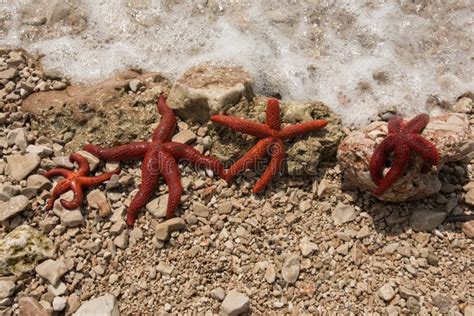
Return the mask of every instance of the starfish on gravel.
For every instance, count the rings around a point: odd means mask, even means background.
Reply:
[[[372,193],[378,196],[383,195],[391,186],[404,172],[409,162],[412,151],[416,152],[423,160],[421,172],[426,173],[430,171],[432,166],[436,166],[440,160],[440,156],[435,145],[420,135],[422,131],[427,125],[430,117],[426,114],[420,114],[406,123],[398,116],[392,116],[388,122],[388,134],[384,140],[378,145],[373,154],[370,161],[370,174],[373,181],[378,187]],[[383,173],[386,162],[391,152],[394,152],[394,158],[389,171],[384,177]]]
[[[67,209],[73,209],[78,207],[81,205],[83,198],[83,187],[87,187],[96,186],[110,179],[113,174],[120,174],[120,168],[118,168],[113,171],[104,173],[97,176],[87,176],[90,171],[89,163],[86,158],[85,158],[78,153],[72,153],[69,158],[71,162],[78,162],[78,170],[75,172],[61,168],[55,168],[48,171],[43,174],[45,177],[50,178],[56,176],[63,176],[65,179],[58,183],[55,187],[47,203],[47,208],[48,210],[53,208],[55,200],[62,194],[71,189],[74,193],[73,200],[69,201],[62,199],[60,201],[63,207]]]
[[[158,180],[159,174],[163,177],[169,189],[169,196],[166,214],[167,219],[172,218],[176,209],[180,202],[182,192],[182,188],[178,166],[176,160],[183,159],[187,160],[196,166],[210,169],[222,177],[224,171],[223,164],[215,158],[203,155],[190,146],[180,143],[170,141],[176,126],[176,119],[173,111],[169,108],[163,95],[160,95],[157,103],[157,109],[161,116],[161,122],[153,133],[151,142],[143,141],[135,142],[110,148],[104,148],[94,145],[85,145],[83,149],[102,159],[112,161],[122,161],[138,159],[143,159],[141,168],[142,180],[138,193],[134,197],[127,211],[127,225],[133,226],[138,213],[145,205],[151,197]]]
[[[266,185],[270,182],[272,178],[280,169],[285,156],[284,140],[296,137],[310,132],[319,130],[327,125],[327,121],[323,120],[315,120],[302,123],[281,128],[279,100],[271,98],[267,101],[266,116],[266,120],[265,124],[257,123],[240,118],[223,115],[215,115],[211,116],[211,121],[228,127],[236,131],[246,134],[254,136],[260,139],[245,155],[236,162],[225,172],[224,179],[229,183],[236,174],[249,168],[256,165],[259,160],[266,154],[270,154],[271,158],[268,166],[260,178],[255,184],[252,192],[257,193],[264,189]]]

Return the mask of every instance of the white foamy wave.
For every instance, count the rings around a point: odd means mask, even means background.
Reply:
[[[431,109],[426,109],[426,99],[433,95],[449,101],[468,90],[474,90],[473,78],[474,72],[471,62],[474,29],[469,1],[447,1],[443,4],[430,4],[426,1],[387,0],[382,3],[378,1],[273,1],[204,0],[185,3],[171,0],[156,1],[152,0],[105,1],[85,0],[19,0],[13,3],[0,0],[0,45],[23,47],[44,55],[43,62],[45,66],[62,72],[76,82],[99,80],[127,67],[132,67],[161,72],[174,78],[191,66],[206,62],[243,66],[254,76],[258,93],[265,94],[279,92],[284,99],[305,100],[322,100],[342,116],[346,124],[363,124],[380,111],[396,108],[401,114],[410,115]]]

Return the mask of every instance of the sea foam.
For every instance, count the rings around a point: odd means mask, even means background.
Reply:
[[[241,65],[253,75],[257,94],[280,93],[285,100],[322,100],[341,116],[346,124],[359,125],[367,123],[371,117],[382,111],[395,110],[404,115],[411,115],[424,111],[434,114],[442,110],[437,107],[426,107],[429,97],[453,102],[457,96],[469,90],[474,91],[472,59],[474,31],[470,1],[447,1],[431,4],[426,1],[387,0],[383,1],[276,1],[203,0],[199,1],[149,0],[108,1],[86,0],[30,0],[0,1],[0,46],[21,47],[44,56],[42,60],[45,67],[60,71],[74,82],[88,82],[103,79],[122,69],[131,67],[160,72],[174,78],[191,66],[203,63],[214,63],[228,65]]]

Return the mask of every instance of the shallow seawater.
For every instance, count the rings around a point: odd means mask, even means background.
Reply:
[[[453,102],[457,96],[469,90],[474,90],[474,68],[472,64],[474,31],[473,8],[469,1],[442,1],[433,3],[421,0],[377,1],[269,1],[209,0],[205,1],[149,0],[22,0],[10,1],[0,0],[0,46],[19,47],[44,55],[43,62],[45,66],[69,76],[74,83],[99,80],[127,67],[163,72],[173,79],[193,64],[210,63],[244,66],[253,75],[257,94],[281,93],[283,99],[306,100],[322,100],[343,117],[345,124],[363,124],[380,111],[395,109],[407,116],[427,110],[433,114],[441,110],[432,107],[426,108],[427,100],[439,99]]]

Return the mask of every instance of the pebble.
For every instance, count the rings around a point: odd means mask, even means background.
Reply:
[[[274,283],[276,280],[276,274],[275,267],[271,262],[267,267],[264,276],[265,280],[270,284]]]
[[[65,262],[61,260],[55,260],[49,259],[36,266],[35,270],[37,274],[48,281],[51,285],[56,285],[61,278],[68,270]]]
[[[116,237],[115,238],[113,242],[117,247],[121,249],[125,249],[128,247],[129,235],[128,231],[127,230],[123,230],[121,234]]]
[[[62,311],[66,307],[67,301],[65,298],[61,296],[58,296],[53,299],[52,306],[54,311]]]
[[[106,294],[106,295],[95,298],[85,302],[79,307],[74,316],[90,316],[94,315],[109,316],[120,316],[120,314],[118,302],[114,296],[110,294]]]
[[[52,160],[57,166],[58,167],[60,167],[68,169],[74,169],[74,165],[71,161],[70,163],[69,157],[65,156],[60,156],[58,157],[53,157]]]
[[[60,282],[56,285],[49,284],[48,287],[48,291],[52,293],[52,294],[56,296],[60,296],[66,293],[67,287],[65,283],[64,282]]]
[[[464,196],[464,199],[465,203],[469,205],[474,206],[474,189],[470,189]]]
[[[219,214],[230,214],[232,211],[232,203],[230,201],[226,201],[221,203],[218,205],[218,210]]]
[[[205,218],[209,216],[209,208],[203,204],[198,202],[194,202],[193,205],[192,209],[194,214],[195,215],[199,217],[203,217]]]
[[[89,164],[90,170],[93,171],[97,168],[100,163],[100,159],[88,152],[83,150],[80,150],[76,152],[85,158],[86,158]]]
[[[0,299],[2,299],[10,297],[14,293],[16,286],[14,282],[10,280],[0,280]]]
[[[166,217],[166,213],[169,195],[168,194],[164,194],[158,198],[153,199],[153,200],[146,204],[146,209],[156,218],[161,218]]]
[[[236,316],[245,313],[249,310],[250,304],[250,299],[243,294],[235,290],[232,290],[227,294],[222,303],[221,308],[223,314],[229,316]]]
[[[194,142],[197,138],[196,134],[190,130],[188,129],[181,131],[175,135],[173,136],[172,141],[185,144],[190,144]]]
[[[298,278],[300,271],[300,264],[299,255],[297,254],[293,254],[289,256],[288,256],[283,265],[281,273],[283,278],[287,283],[292,284],[290,283],[295,283]]]
[[[186,226],[184,219],[183,219],[179,217],[175,217],[175,218],[170,219],[163,222],[158,225],[157,228],[161,226],[163,226],[167,227],[170,233],[180,230],[185,228]]]
[[[474,316],[474,305],[472,304],[467,304],[469,305],[465,306],[464,311],[464,316]]]
[[[136,79],[134,79],[129,82],[129,87],[132,92],[136,92],[140,86],[141,84],[140,80]]]
[[[78,208],[71,210],[64,209],[64,208],[60,202],[60,199],[64,198],[64,199],[69,200],[72,193],[71,191],[61,196],[61,198],[55,201],[53,208],[53,212],[60,218],[61,224],[67,227],[75,227],[84,225],[85,221],[80,209]]]
[[[28,145],[26,148],[26,152],[29,153],[33,153],[38,154],[40,157],[44,158],[50,156],[53,152],[53,150],[47,146],[43,145]]]
[[[169,227],[165,225],[158,225],[155,229],[155,237],[159,240],[164,241],[168,239],[170,231],[169,232]]]
[[[22,180],[28,176],[31,172],[37,168],[41,161],[41,158],[36,154],[24,154],[26,155],[18,154],[7,156],[8,167],[12,178],[18,181]]]
[[[7,141],[9,146],[16,145],[17,145],[21,152],[23,153],[25,152],[27,147],[27,143],[26,134],[24,128],[18,128],[11,130],[7,135]]]
[[[470,220],[472,221],[465,222],[461,224],[462,231],[464,232],[466,236],[470,238],[474,238],[474,220]]]
[[[35,298],[31,297],[22,297],[19,301],[18,306],[19,304],[19,315],[26,316],[49,316],[48,312]]]
[[[355,209],[353,206],[344,204],[342,203],[338,203],[332,213],[332,217],[334,221],[335,224],[338,225],[352,221],[356,218]]]
[[[314,243],[310,241],[311,240],[307,237],[305,237],[300,240],[300,244],[299,244],[301,252],[304,257],[310,256],[314,251],[318,249],[318,248],[317,244]]]
[[[18,74],[18,71],[14,68],[7,68],[6,70],[0,71],[0,79],[11,79],[15,78]]]
[[[395,291],[391,285],[387,283],[380,288],[379,287],[378,293],[379,297],[383,299],[384,301],[388,302],[392,300],[396,294]]]
[[[410,218],[410,225],[413,230],[418,232],[421,231],[430,231],[441,225],[444,220],[446,216],[446,213],[427,210],[425,208],[420,210],[415,210],[412,214]]]
[[[37,191],[49,190],[52,188],[52,184],[50,180],[42,175],[34,174],[30,175],[27,179],[27,187],[33,188],[39,190]]]
[[[87,194],[87,201],[90,206],[99,210],[99,216],[103,218],[108,217],[111,213],[111,208],[108,201],[106,196],[105,195],[102,191],[98,189],[94,189]]]
[[[157,265],[156,270],[159,272],[163,275],[170,276],[172,272],[174,269],[174,267],[166,264],[162,262],[161,262]]]
[[[26,210],[30,208],[30,204],[29,200],[26,196],[22,195],[18,195],[13,197],[7,202],[0,202],[0,222],[2,222]]]
[[[219,301],[223,301],[225,298],[225,290],[221,287],[219,287],[212,290],[211,291],[211,297]]]
[[[12,197],[19,194],[20,192],[19,187],[17,186],[9,185],[5,184],[5,185],[0,186],[0,201],[8,202]]]

